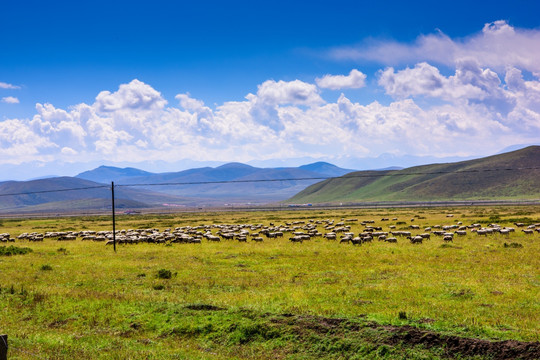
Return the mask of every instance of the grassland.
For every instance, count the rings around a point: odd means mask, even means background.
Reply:
[[[396,244],[375,241],[358,247],[320,238],[302,243],[291,243],[286,238],[266,240],[262,243],[229,241],[197,244],[143,244],[119,246],[117,253],[100,243],[76,241],[63,242],[47,239],[41,243],[16,242],[8,245],[32,248],[31,252],[0,257],[0,332],[10,335],[9,359],[270,359],[300,359],[445,358],[449,356],[448,344],[412,342],[405,335],[420,329],[422,335],[531,342],[540,341],[540,235],[527,236],[519,230],[508,238],[498,234],[486,238],[470,234],[446,245],[437,237],[416,246],[402,239]],[[197,213],[158,216],[146,215],[118,217],[117,229],[171,227],[208,224],[278,224],[297,220],[322,219],[360,219],[349,223],[356,234],[361,229],[360,220],[376,220],[375,225],[405,229],[412,223],[423,227],[438,224],[473,223],[511,225],[515,222],[540,223],[540,207],[485,207],[446,209],[360,209],[320,211]],[[110,218],[105,217],[0,220],[0,233],[11,233],[80,230],[111,230]],[[489,354],[452,353],[456,357],[489,358]],[[504,247],[511,241],[523,247]],[[382,217],[396,220],[381,222]]]

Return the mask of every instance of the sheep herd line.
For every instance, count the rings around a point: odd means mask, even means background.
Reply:
[[[329,219],[323,220],[313,219],[287,222],[276,225],[272,223],[268,225],[258,224],[218,224],[177,227],[173,229],[168,228],[161,231],[157,228],[117,230],[113,238],[113,231],[94,231],[90,230],[40,233],[23,233],[14,238],[8,233],[0,233],[0,242],[28,241],[33,242],[48,239],[60,241],[72,241],[76,240],[102,242],[106,245],[112,245],[115,240],[117,244],[153,243],[151,244],[190,243],[200,244],[204,241],[213,242],[227,241],[249,242],[262,242],[266,240],[287,237],[292,243],[300,243],[318,238],[355,245],[360,245],[377,240],[382,242],[397,243],[399,238],[406,240],[413,244],[420,244],[424,241],[436,237],[440,238],[445,242],[452,242],[454,237],[465,236],[472,233],[478,236],[487,236],[498,234],[508,237],[519,228],[526,235],[533,235],[536,230],[540,235],[540,223],[527,225],[523,223],[514,223],[515,227],[501,226],[493,223],[486,226],[477,223],[465,225],[460,221],[450,225],[434,225],[422,227],[413,224],[406,226],[405,222],[396,222],[402,226],[398,229],[396,225],[380,226],[375,225],[375,220],[344,219],[338,220]],[[361,229],[356,233],[351,231],[352,225]],[[391,221],[389,218],[381,218],[380,223]],[[410,222],[415,222],[413,217]],[[399,220],[393,217],[393,221]]]

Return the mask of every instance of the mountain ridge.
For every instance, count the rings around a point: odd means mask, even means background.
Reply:
[[[103,206],[109,206],[111,202],[111,192],[110,185],[72,177],[51,178],[27,181],[8,181],[0,183],[0,211],[6,212],[32,208],[37,209],[47,207],[43,204],[58,203],[58,210],[66,210],[84,208],[88,207],[83,202],[89,203],[103,200]],[[115,195],[115,201],[118,207],[128,206],[135,207],[145,207],[158,206],[165,202],[193,203],[193,199],[188,199],[168,194],[164,194],[142,189],[122,188],[116,188]],[[73,206],[68,202],[79,202],[80,206]]]
[[[121,168],[103,165],[83,172],[73,177],[64,176],[24,181],[0,181],[0,211],[4,212],[25,210],[86,209],[96,206],[100,208],[109,206],[111,181],[115,183],[115,200],[119,207],[131,207],[136,208],[174,206],[217,206],[232,202],[251,203],[259,204],[280,201],[294,195],[310,184],[327,175],[297,168],[259,168],[237,162],[233,162],[214,167],[206,167],[190,169],[177,172],[153,173],[131,167]],[[328,164],[326,168],[342,174],[350,171]],[[298,178],[313,178],[312,182],[303,180],[285,180]],[[9,194],[20,194],[15,196],[6,196]],[[273,181],[277,179],[285,179],[282,181]],[[168,185],[158,185],[164,182]]]
[[[142,184],[153,184],[145,189],[157,191],[184,197],[195,197],[203,199],[221,199],[227,202],[233,201],[255,203],[265,203],[283,200],[297,193],[309,185],[323,178],[343,175],[353,170],[340,168],[332,164],[321,162],[309,164],[298,167],[262,168],[236,162],[231,162],[215,167],[206,167],[184,170],[178,172],[154,173],[149,175],[109,178],[110,174],[119,172],[103,171],[102,167],[77,175],[77,177],[83,177],[98,178],[103,182],[115,181],[115,183],[123,185]],[[161,183],[168,183],[168,186],[155,186]],[[302,180],[289,180],[291,179],[304,179]],[[283,178],[283,181],[276,181]]]
[[[288,200],[286,202],[301,203],[325,203],[371,201],[419,201],[481,199],[507,199],[540,198],[540,146],[530,146],[519,150],[472,160],[450,163],[422,165],[399,170],[392,170],[377,172],[363,171],[350,173],[342,177],[323,181],[308,187]]]

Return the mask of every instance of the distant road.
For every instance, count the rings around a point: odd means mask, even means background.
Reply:
[[[229,206],[170,208],[154,208],[130,210],[118,209],[114,212],[118,215],[128,215],[133,216],[151,214],[165,214],[203,212],[258,211],[284,211],[307,210],[336,209],[373,208],[383,208],[434,207],[458,207],[481,206],[513,206],[540,205],[540,199],[531,199],[527,200],[481,200],[445,201],[393,202],[366,202],[335,204],[271,204],[256,206],[250,205],[234,204]],[[30,211],[26,212],[22,210],[15,212],[0,212],[0,218],[39,218],[83,216],[107,216],[111,215],[111,209],[101,209],[92,211],[88,210],[82,211]]]

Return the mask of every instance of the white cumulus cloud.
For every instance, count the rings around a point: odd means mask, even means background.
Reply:
[[[5,82],[0,82],[0,89],[20,89],[20,86],[13,85]]]
[[[8,119],[0,122],[0,163],[9,164],[17,164],[35,160],[48,161],[53,160],[51,156],[47,154],[50,150],[55,151],[58,146],[45,137],[34,131],[29,124],[28,121],[16,119]]]
[[[349,75],[326,75],[321,78],[317,78],[316,82],[319,88],[326,88],[334,90],[349,88],[357,89],[365,86],[366,75],[356,69],[352,69]]]
[[[474,59],[479,65],[501,70],[508,66],[512,66],[533,72],[540,73],[540,30],[516,28],[510,25],[505,20],[499,20],[484,25],[482,31],[461,39],[453,39],[441,32],[420,36],[411,44],[392,41],[375,41],[365,42],[359,46],[334,48],[330,52],[330,56],[337,59],[369,60],[388,65],[396,65],[406,63],[415,63],[425,61],[451,66],[461,59]]]
[[[110,112],[118,110],[136,109],[140,111],[158,109],[163,108],[168,102],[162,98],[161,94],[150,86],[136,79],[127,84],[122,84],[116,92],[112,93],[108,91],[103,91],[98,94],[95,105],[100,112]]]
[[[287,104],[312,106],[324,103],[324,100],[321,98],[315,85],[298,80],[287,82],[281,80],[277,82],[272,80],[269,80],[258,86],[258,90],[256,96],[257,101],[261,103],[275,105],[282,105]],[[254,96],[251,95],[250,98]]]
[[[489,69],[481,69],[475,61],[462,61],[457,64],[455,75],[447,77],[443,76],[437,68],[425,62],[416,64],[414,68],[407,68],[396,72],[392,67],[386,69],[380,72],[379,84],[385,89],[386,93],[394,97],[402,98],[420,95],[447,100],[461,99],[463,100],[476,99],[481,100],[491,97],[495,97],[500,98],[504,97],[501,80],[495,72]]]
[[[10,96],[6,96],[8,97],[3,97],[1,100],[1,102],[11,104],[17,104],[19,103],[19,99],[16,97]]]

